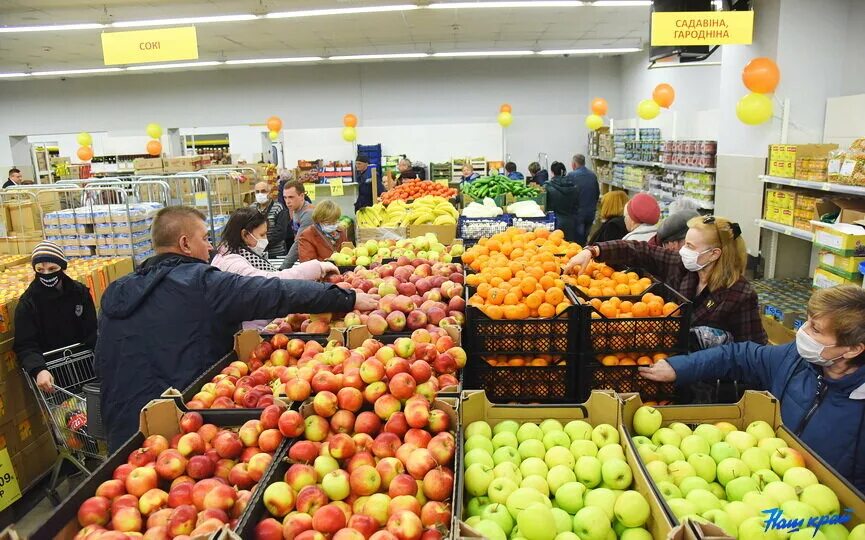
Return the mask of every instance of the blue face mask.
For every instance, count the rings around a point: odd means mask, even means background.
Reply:
[[[326,233],[331,234],[337,231],[338,227],[338,224],[321,224],[320,227],[322,231]]]

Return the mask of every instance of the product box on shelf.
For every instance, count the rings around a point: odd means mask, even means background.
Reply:
[[[162,174],[164,171],[163,158],[137,158],[133,160],[133,168],[136,174],[147,175],[155,175]]]
[[[830,288],[839,285],[862,285],[862,279],[849,279],[827,270],[823,268],[817,268],[814,273],[813,282],[813,287],[816,289]]]
[[[203,156],[184,156],[186,157],[169,158],[163,159],[164,169],[164,173],[194,172],[200,170],[202,167]]]
[[[859,269],[862,262],[865,262],[865,256],[857,257],[845,257],[829,252],[821,252],[819,255],[819,263],[820,267],[833,273],[851,280],[861,280],[862,276]]]
[[[766,189],[766,205],[769,206],[786,209],[792,209],[796,208],[796,197],[797,193],[795,190],[781,189]]]
[[[828,161],[829,153],[838,148],[838,144],[801,144],[797,145],[778,144],[769,146],[769,175],[790,178],[800,178],[815,181],[822,181],[826,179],[826,165]],[[801,164],[807,178],[798,175],[797,164]]]
[[[639,460],[632,445],[628,444],[621,430],[621,401],[613,392],[593,392],[585,403],[578,405],[503,405],[490,403],[483,391],[463,391],[459,408],[461,429],[458,450],[462,454],[466,426],[476,421],[486,421],[492,428],[503,421],[530,422],[539,423],[548,419],[554,419],[564,425],[573,420],[583,420],[594,426],[601,424],[609,424],[620,431],[620,441],[626,461],[631,470],[633,481],[627,489],[638,491],[650,506],[650,515],[645,527],[655,539],[669,538],[673,530],[673,522],[669,514],[663,507],[658,495],[651,487],[649,476]],[[470,496],[465,492],[465,474],[458,474],[457,479],[458,483],[454,508],[454,538],[483,536],[464,523],[468,513],[467,507]]]
[[[831,224],[815,221],[811,223],[814,229],[814,243],[824,250],[846,257],[856,257],[865,256],[865,228],[856,223],[841,223]]]

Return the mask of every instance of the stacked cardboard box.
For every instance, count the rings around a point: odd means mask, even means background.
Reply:
[[[790,226],[794,225],[794,214],[796,206],[796,191],[783,189],[767,189],[764,213],[764,219],[772,222]]]
[[[809,195],[805,192],[801,192],[796,194],[794,214],[794,221],[793,226],[798,229],[812,231],[811,221],[819,219],[817,204],[820,199],[817,197]]]
[[[164,171],[163,159],[161,158],[137,158],[133,160],[133,167],[136,175],[161,175]]]
[[[164,158],[163,163],[164,173],[170,173],[193,172],[200,170],[204,165],[204,156],[184,156],[186,157],[168,158]]]
[[[778,177],[799,179],[818,182],[827,180],[828,174],[829,153],[839,148],[836,144],[807,144],[793,145],[779,144],[769,146],[769,175]]]

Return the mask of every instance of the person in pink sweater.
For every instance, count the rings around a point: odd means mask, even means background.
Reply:
[[[235,210],[226,225],[211,265],[223,271],[251,277],[261,277],[285,279],[320,280],[330,273],[338,273],[337,267],[330,262],[311,261],[298,264],[291,268],[278,271],[266,258],[265,251],[268,242],[267,235],[268,222],[266,216],[254,208],[248,207]]]

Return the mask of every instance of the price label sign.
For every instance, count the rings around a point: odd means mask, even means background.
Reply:
[[[310,189],[306,191],[306,195],[309,197],[310,201],[315,201],[316,199],[316,186],[315,184],[311,184],[311,188]]]
[[[330,192],[331,196],[342,196],[344,192],[343,187],[343,180],[340,178],[334,178],[329,180]]]
[[[21,493],[15,472],[12,466],[11,459],[7,448],[3,448],[0,452],[0,510],[5,509],[14,502],[21,498]]]

